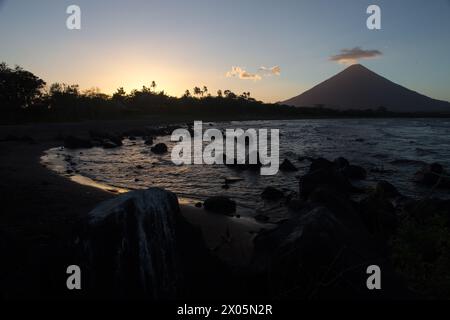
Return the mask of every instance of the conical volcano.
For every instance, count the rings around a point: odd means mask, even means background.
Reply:
[[[312,107],[320,105],[329,108],[342,110],[355,109],[376,109],[383,107],[390,111],[399,112],[450,112],[450,103],[445,101],[436,100],[406,88],[387,79],[359,64],[355,64],[347,68],[341,72],[299,95],[281,103],[283,104],[297,106],[307,106]]]

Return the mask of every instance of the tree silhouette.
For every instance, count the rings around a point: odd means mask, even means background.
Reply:
[[[11,68],[4,62],[0,64],[0,102],[6,109],[15,110],[29,107],[33,102],[36,99],[42,95],[42,91],[46,83],[41,79],[30,72],[24,70],[18,66]]]
[[[194,87],[193,92],[195,96],[201,95],[202,94],[202,90],[198,87],[196,87],[198,86]]]
[[[157,85],[155,81],[152,81],[151,86],[151,87],[153,90],[154,92],[155,90]]]

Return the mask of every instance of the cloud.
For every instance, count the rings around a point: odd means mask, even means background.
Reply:
[[[238,77],[241,79],[256,80],[254,81],[261,80],[261,76],[257,74],[247,72],[247,71],[242,68],[237,66],[233,66],[230,71],[229,70],[226,74],[226,77]]]
[[[354,64],[358,62],[358,60],[363,59],[368,59],[377,57],[382,55],[382,52],[378,50],[366,50],[360,48],[360,47],[356,47],[352,49],[342,49],[340,54],[334,55],[330,57],[330,60],[333,61],[344,64]]]
[[[238,77],[239,79],[248,80],[252,80],[257,81],[262,80],[263,77],[267,76],[276,75],[280,75],[281,70],[279,66],[269,67],[271,68],[265,67],[261,67],[259,68],[257,73],[253,73],[249,72],[242,68],[238,66],[233,66],[230,71],[226,72],[226,77]]]
[[[281,68],[278,66],[274,66],[270,68],[264,67],[265,66],[259,68],[260,73],[261,72],[265,75],[275,75],[279,76],[281,72]]]

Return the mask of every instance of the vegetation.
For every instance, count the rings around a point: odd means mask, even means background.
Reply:
[[[80,92],[78,85],[71,85],[56,83],[47,86],[46,82],[33,74],[17,66],[12,68],[5,63],[0,63],[0,118],[2,123],[8,123],[38,121],[68,121],[133,118],[139,118],[146,115],[174,115],[181,116],[186,115],[221,118],[250,119],[279,118],[277,119],[315,117],[384,117],[405,116],[405,114],[398,114],[387,112],[385,108],[380,107],[376,110],[359,110],[339,111],[328,109],[323,105],[317,108],[305,107],[299,108],[285,105],[264,103],[253,98],[250,92],[245,92],[237,94],[229,90],[218,90],[216,97],[211,94],[206,86],[196,86],[191,90],[186,90],[183,96],[178,98],[167,95],[164,91],[156,91],[157,83],[153,80],[149,87],[143,86],[141,90],[133,90],[128,93],[122,88],[118,88],[116,92],[110,96],[102,93],[96,88]],[[428,116],[423,114],[414,116]]]
[[[392,240],[393,258],[394,264],[398,272],[403,275],[409,285],[410,289],[424,297],[431,298],[448,299],[450,296],[450,276],[448,270],[450,270],[450,201],[431,199],[425,200],[415,202],[404,214],[397,233]]]

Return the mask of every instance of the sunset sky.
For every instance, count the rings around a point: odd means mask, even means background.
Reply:
[[[116,1],[90,0],[52,1],[0,0],[0,60],[12,65],[19,64],[50,83],[54,82],[77,83],[84,89],[98,86],[104,93],[111,93],[121,85],[128,91],[156,81],[160,90],[164,89],[168,94],[180,96],[186,89],[206,85],[213,94],[219,89],[229,89],[238,93],[249,90],[253,97],[268,102],[284,100],[298,94],[347,67],[338,60],[344,49],[353,54],[372,57],[358,62],[393,81],[432,97],[450,101],[450,0],[421,1],[417,0],[375,1],[357,0],[351,1],[321,0],[317,1],[213,0]],[[382,12],[382,30],[374,31],[366,29],[366,8],[371,4],[380,5]],[[66,7],[72,4],[80,5],[82,14],[81,30],[67,30],[66,25]]]

